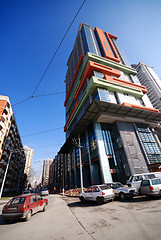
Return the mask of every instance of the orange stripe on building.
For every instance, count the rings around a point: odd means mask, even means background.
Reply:
[[[0,118],[3,113],[5,107],[7,103],[7,101],[5,100],[0,100]]]
[[[79,85],[75,94],[74,99],[76,100],[85,82],[85,80],[91,76],[92,72],[93,71],[95,70],[101,72],[105,75],[107,74],[112,75],[118,77],[122,76],[121,75],[119,70],[111,68],[112,67],[109,67],[102,65],[101,64],[90,61],[89,61],[84,73],[82,77]]]
[[[69,89],[64,103],[64,105],[65,107],[68,99],[73,86],[77,75],[81,64],[84,57],[84,55],[85,54],[81,53],[80,58],[77,65],[73,78]]]
[[[67,126],[69,122],[77,107],[78,103],[78,101],[76,101],[76,102],[69,117],[64,127],[64,133],[66,130]]]
[[[110,36],[113,36],[111,35],[107,35],[105,36],[104,32],[100,29],[99,28],[95,28],[95,30],[97,33],[102,47],[104,52],[104,57],[111,60],[118,62],[120,62],[120,60],[116,52],[112,42],[110,38]],[[110,47],[111,46],[112,49],[113,50],[111,51]],[[113,55],[114,52],[115,57]],[[113,54],[112,52],[112,51],[113,51]],[[109,45],[110,43],[110,46]]]
[[[116,51],[115,48],[111,40],[112,37],[110,37],[111,35],[109,33],[105,32],[105,34],[111,47],[112,50],[115,56],[115,58],[116,58],[115,61],[120,62],[119,56],[118,55]],[[117,60],[116,60],[117,59]]]
[[[121,104],[121,105],[129,107],[137,108],[150,111],[156,112],[161,114],[159,110],[157,109],[147,107],[143,106],[141,106],[137,105],[124,102]]]
[[[108,75],[105,75],[104,78],[105,79],[109,81],[117,83],[121,85],[128,86],[142,91],[144,94],[148,92],[145,86],[129,82],[127,82],[127,81],[112,77]]]

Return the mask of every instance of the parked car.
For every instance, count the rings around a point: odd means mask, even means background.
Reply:
[[[127,182],[127,184],[129,187],[133,187],[137,189],[138,192],[140,188],[141,181],[145,179],[151,179],[157,177],[161,178],[161,172],[150,172],[152,173],[148,173],[136,174],[132,175]]]
[[[112,200],[113,200],[114,196],[114,190],[109,187],[106,185],[93,185],[95,186],[91,186],[87,189],[88,190],[82,193],[80,193],[79,200],[80,198],[81,202],[90,201],[97,201],[98,204],[102,204],[107,201]]]
[[[161,196],[161,178],[152,178],[154,179],[150,179],[142,180],[140,187],[140,193],[143,195],[152,196],[156,197],[154,196]]]
[[[29,194],[27,195],[22,195],[13,197],[3,208],[2,213],[3,220],[6,222],[11,219],[25,219],[27,222],[31,217],[31,215],[39,211],[44,211],[46,210],[46,206],[48,203],[48,199],[42,199],[42,197],[38,194]]]
[[[24,194],[28,194],[32,192],[29,190],[25,190],[21,193]]]
[[[48,196],[49,194],[49,192],[47,188],[45,188],[41,190],[41,195],[44,196]]]
[[[137,195],[138,195],[138,193],[136,189],[132,187],[128,187],[123,185],[119,182],[115,182],[111,183],[105,183],[114,190],[115,196],[115,197],[119,197],[122,201],[123,200],[127,198],[132,198]]]

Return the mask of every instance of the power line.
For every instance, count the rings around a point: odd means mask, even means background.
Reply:
[[[21,138],[31,136],[40,134],[48,132],[57,130],[62,129],[64,128],[62,127],[60,128],[51,129],[44,131],[35,133],[22,136],[21,137]]]
[[[35,98],[49,96],[54,95],[63,94],[67,92],[58,92],[56,93],[51,93],[39,95],[33,96]]]
[[[34,149],[41,148],[53,147],[54,146],[55,147],[62,146],[62,142],[61,144],[47,145],[41,146],[30,147]]]
[[[13,105],[13,106],[23,103],[23,102],[28,100],[34,97],[34,95],[43,79],[46,73],[50,66],[58,51],[67,35],[69,31],[75,20],[81,9],[86,1],[87,0],[84,0],[83,3],[82,3],[74,17],[69,26],[63,37],[54,53],[54,54],[51,59],[44,72],[38,83],[31,96]]]
[[[67,93],[65,92],[54,92],[56,93],[51,93],[38,95],[29,97],[15,104],[12,105],[15,106],[24,102],[30,99],[42,97],[55,95]]]

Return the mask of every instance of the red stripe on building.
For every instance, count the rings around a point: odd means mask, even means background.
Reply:
[[[69,117],[64,127],[64,132],[65,132],[68,124],[71,119],[71,118],[75,111],[77,107],[78,103],[78,101],[76,101],[76,102]]]
[[[81,64],[84,57],[84,55],[85,54],[81,53],[80,58],[75,71],[71,84],[66,97],[64,104],[65,107],[67,102],[68,99],[73,86],[77,75]]]

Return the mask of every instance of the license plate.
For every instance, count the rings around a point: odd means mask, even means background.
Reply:
[[[17,207],[9,207],[11,208],[7,208],[10,210],[17,210]]]

